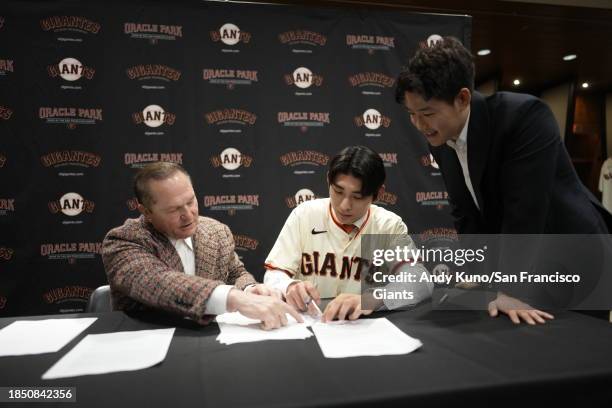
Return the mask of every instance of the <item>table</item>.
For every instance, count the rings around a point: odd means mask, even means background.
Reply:
[[[76,386],[77,402],[72,404],[47,403],[42,406],[123,407],[309,407],[342,406],[441,406],[452,404],[479,406],[519,406],[544,399],[548,406],[557,402],[579,406],[609,405],[612,400],[612,324],[600,319],[571,312],[558,313],[555,320],[541,326],[513,325],[506,317],[490,318],[484,311],[444,311],[425,306],[409,311],[377,313],[375,317],[384,316],[410,335],[420,339],[424,345],[420,350],[408,355],[335,359],[324,359],[314,336],[305,340],[270,341],[226,346],[214,340],[219,332],[216,323],[202,328],[192,322],[158,314],[129,315],[122,312],[10,318],[0,319],[0,328],[16,320],[62,317],[97,316],[98,320],[83,333],[59,352],[41,355],[0,358],[0,386]],[[157,366],[145,370],[45,381],[40,376],[87,334],[158,328],[177,327],[166,360]]]

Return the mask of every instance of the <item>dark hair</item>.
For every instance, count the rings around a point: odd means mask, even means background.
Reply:
[[[376,200],[378,192],[384,183],[386,176],[383,162],[379,154],[367,147],[363,146],[350,146],[343,149],[335,156],[331,160],[329,164],[328,175],[328,183],[332,185],[339,174],[345,174],[350,175],[361,180],[362,184],[361,193],[364,196],[373,196],[373,200]]]
[[[134,176],[133,185],[134,193],[139,203],[148,208],[154,203],[148,188],[148,182],[151,180],[158,180],[156,181],[166,180],[178,172],[185,174],[191,182],[190,176],[184,168],[178,164],[170,162],[154,162],[146,165],[139,170]]]
[[[429,45],[424,42],[409,61],[408,66],[403,68],[398,78],[395,95],[396,101],[403,105],[405,92],[414,92],[427,101],[433,98],[445,101],[451,105],[461,88],[468,88],[472,93],[474,86],[474,69],[473,56],[456,37],[443,37],[443,39]]]

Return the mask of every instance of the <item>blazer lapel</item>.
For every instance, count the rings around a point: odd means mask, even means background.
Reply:
[[[201,226],[200,220],[198,220],[198,227],[195,233],[192,237],[192,241],[195,260],[195,272],[196,276],[208,277],[212,276],[211,274],[214,268],[214,262],[211,262],[210,255],[207,255],[206,246],[209,238]]]
[[[155,238],[159,243],[159,258],[164,262],[171,268],[179,271],[184,272],[183,266],[180,258],[176,250],[168,238],[163,234],[158,231],[149,223],[143,218],[145,217],[141,215],[141,221],[145,226],[146,228],[150,230]]]
[[[470,118],[468,126],[467,142],[468,156],[468,166],[470,177],[481,212],[484,212],[484,204],[482,194],[481,184],[487,161],[490,145],[489,119],[486,102],[483,96],[479,92],[474,92],[472,96]]]

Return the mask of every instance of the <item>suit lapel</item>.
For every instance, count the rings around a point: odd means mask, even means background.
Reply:
[[[151,231],[153,235],[160,244],[159,248],[159,258],[165,262],[170,268],[183,272],[184,272],[183,266],[180,258],[176,250],[168,238],[163,234],[157,231],[150,223],[146,222],[145,218],[141,214],[141,221],[145,226],[145,227]]]
[[[198,222],[198,227],[195,233],[192,237],[192,241],[194,253],[195,261],[195,272],[196,276],[209,277],[214,265],[211,264],[209,259],[207,259],[206,254],[206,242],[208,238],[202,228],[200,228],[201,224],[199,219]]]
[[[481,212],[484,212],[484,206],[481,187],[482,180],[488,157],[490,145],[490,132],[488,112],[486,102],[483,96],[479,92],[474,92],[472,96],[470,118],[468,126],[467,142],[468,156],[468,167],[472,184]]]

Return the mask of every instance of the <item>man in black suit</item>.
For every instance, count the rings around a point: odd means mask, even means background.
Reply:
[[[473,90],[474,76],[473,56],[459,41],[451,36],[419,49],[399,76],[395,99],[407,109],[412,123],[426,138],[443,175],[449,195],[457,232],[463,234],[607,234],[611,216],[579,180],[560,137],[556,121],[547,105],[537,98],[529,95],[505,92],[500,92],[486,98]],[[552,316],[500,292],[497,298],[489,304],[489,313],[495,317],[499,311],[507,314],[515,324],[522,319],[531,324],[543,323]]]

